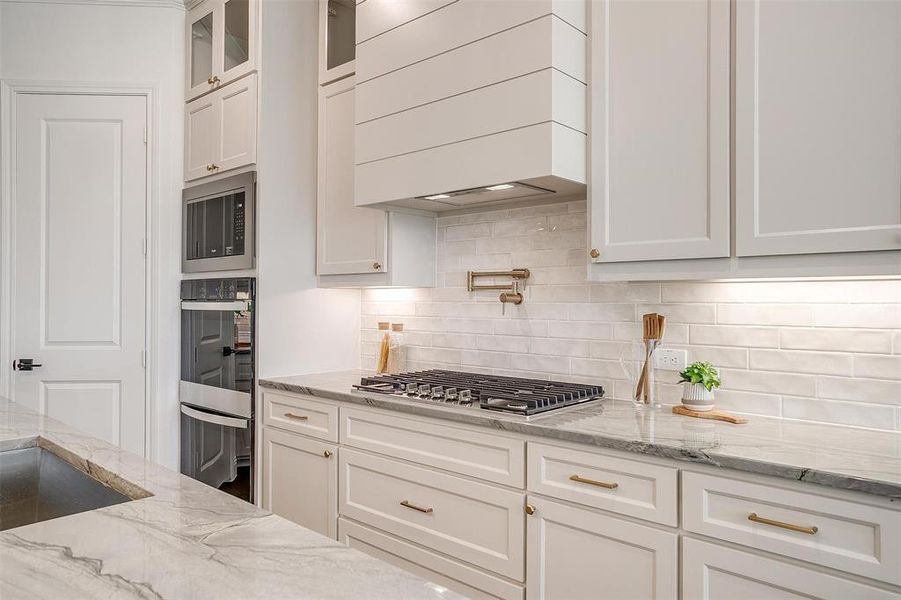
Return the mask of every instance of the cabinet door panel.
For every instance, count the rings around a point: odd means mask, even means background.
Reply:
[[[256,162],[257,88],[257,75],[252,75],[227,86],[216,92],[216,96],[221,105],[220,136],[219,154],[216,164],[220,167],[218,172],[250,164]]]
[[[373,273],[387,271],[386,213],[381,210],[355,207],[354,201],[354,78],[348,78],[319,89],[319,146],[317,216],[317,274],[324,275]]]
[[[207,167],[218,160],[218,146],[219,124],[221,120],[221,106],[211,94],[198,99],[186,105],[185,118],[186,135],[185,144],[185,180],[188,181],[210,175],[210,171]]]
[[[527,575],[527,599],[532,600],[572,600],[606,598],[646,600],[675,599],[677,595],[678,541],[675,534],[582,509],[530,496],[528,502],[535,510],[528,518]]]
[[[209,91],[213,88],[210,80],[215,73],[215,47],[216,15],[215,0],[208,0],[194,8],[187,14],[186,33],[186,81],[187,98],[193,98]]]
[[[263,445],[262,506],[274,513],[307,528],[337,540],[337,447],[300,436],[263,427]]]
[[[873,600],[897,600],[897,595],[880,589],[831,575],[756,555],[689,538],[683,538],[682,553],[682,598],[697,600],[807,600],[846,600],[851,598]]]
[[[901,249],[901,109],[901,3],[851,0],[785,1],[777,2],[738,2],[736,20],[736,251],[739,256]]]
[[[590,190],[592,247],[600,251],[596,262],[612,262],[729,256],[729,111],[730,7],[729,2],[696,0],[634,2],[609,0],[592,4],[591,83],[591,173]]]

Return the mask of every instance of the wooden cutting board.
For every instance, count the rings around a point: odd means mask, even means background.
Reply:
[[[748,419],[736,416],[720,411],[715,410],[707,411],[695,411],[687,408],[681,405],[676,405],[672,407],[672,413],[680,415],[704,419],[717,420],[735,424],[743,424],[748,422]]]

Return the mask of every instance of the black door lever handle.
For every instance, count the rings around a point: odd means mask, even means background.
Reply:
[[[31,371],[35,368],[43,365],[34,363],[34,359],[17,359],[13,361],[12,366],[13,370],[24,371]]]

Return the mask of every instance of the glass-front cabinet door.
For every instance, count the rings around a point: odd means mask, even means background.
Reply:
[[[259,0],[204,0],[189,10],[187,25],[187,97],[188,101],[231,82],[255,70],[256,42],[256,34]]]
[[[320,73],[319,82],[323,85],[354,73],[356,34],[355,20],[356,16],[356,0],[320,0],[320,22],[319,26],[320,48],[319,69]]]

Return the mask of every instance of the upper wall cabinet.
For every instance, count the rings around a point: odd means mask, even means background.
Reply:
[[[259,11],[259,0],[205,0],[189,10],[186,25],[186,50],[187,54],[186,85],[187,99],[190,100],[246,75],[256,69],[258,15]]]
[[[319,85],[324,85],[350,75],[354,73],[356,16],[356,0],[319,0],[320,5],[319,16]]]
[[[729,256],[730,250],[729,191],[730,3],[719,0],[698,0],[678,2],[635,2],[607,0],[591,4],[591,143],[590,147],[591,257],[597,263]]]
[[[185,181],[192,180],[256,163],[257,111],[257,75],[255,74],[188,103],[185,110]]]
[[[735,127],[736,143],[736,247],[738,256],[866,251],[901,248],[901,27],[901,3],[842,0],[759,2],[737,2]]]
[[[436,225],[433,217],[396,213],[354,206],[354,77],[348,77],[320,88],[319,101],[317,224],[317,272],[321,287],[362,287],[379,286],[431,287],[435,285],[436,269]]]
[[[358,206],[402,207],[436,212],[536,197],[552,198],[584,193],[586,178],[587,126],[586,85],[587,33],[585,0],[486,1],[482,0],[366,0],[357,7],[355,201]]]

